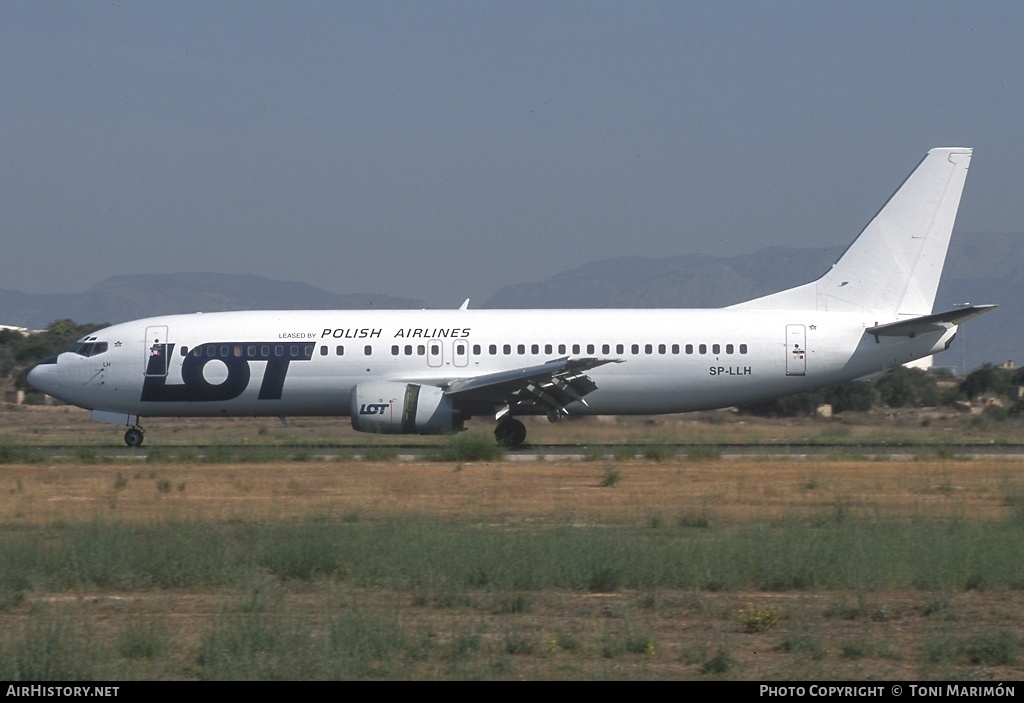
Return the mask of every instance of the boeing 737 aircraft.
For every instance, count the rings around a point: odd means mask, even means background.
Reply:
[[[493,416],[497,442],[511,446],[522,444],[527,432],[517,416],[545,415],[553,422],[570,415],[675,413],[757,402],[870,375],[946,349],[961,323],[995,306],[969,306],[934,314],[932,308],[972,152],[969,148],[935,148],[925,158],[827,273],[811,283],[722,309],[555,310],[441,310],[375,311],[247,311],[162,316],[114,325],[80,339],[69,350],[36,366],[27,377],[34,388],[91,411],[94,420],[126,425],[125,442],[132,447],[143,444],[142,418],[177,416],[349,416],[355,430],[380,433],[418,434],[454,432],[472,417]]]

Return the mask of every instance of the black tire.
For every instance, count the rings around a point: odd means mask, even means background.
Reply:
[[[138,428],[130,428],[125,432],[124,439],[127,446],[131,448],[136,448],[142,445],[144,439],[144,435],[142,430]]]
[[[509,419],[501,422],[497,425],[494,431],[496,441],[500,446],[512,448],[520,446],[525,440],[527,432],[525,426],[521,421],[514,419]]]

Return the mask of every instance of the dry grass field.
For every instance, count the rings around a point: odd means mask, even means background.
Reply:
[[[723,458],[714,451],[639,459],[613,455],[585,460],[214,462],[173,458],[153,460],[48,459],[0,464],[0,679],[374,678],[872,680],[957,679],[1018,680],[1024,673],[1024,564],[1020,564],[1024,502],[1024,461],[1014,457],[965,459],[943,453],[870,461],[849,450],[814,458],[775,456]],[[983,427],[941,417],[837,423],[765,423],[706,418],[568,423],[560,437],[541,422],[529,428],[537,441],[656,443],[880,442],[1009,441],[1015,426]],[[214,442],[311,445],[365,442],[336,420],[296,420],[287,431],[267,420],[168,421],[148,423],[147,446]],[[120,442],[118,429],[89,423],[84,413],[68,408],[9,408],[0,440],[9,444],[100,445]],[[227,577],[195,567],[209,561],[242,564]],[[180,563],[131,565],[136,551]],[[903,577],[903,563],[931,550],[925,565]],[[260,557],[250,562],[228,548],[233,544]],[[366,545],[365,552],[319,552]]]

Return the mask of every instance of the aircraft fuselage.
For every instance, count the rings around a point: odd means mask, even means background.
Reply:
[[[164,316],[115,325],[91,335],[92,344],[106,344],[106,351],[88,356],[69,351],[33,371],[32,383],[53,396],[88,409],[142,416],[213,416],[350,415],[352,389],[366,381],[395,380],[441,386],[455,380],[541,364],[562,357],[618,360],[588,372],[598,389],[567,408],[570,414],[649,414],[691,411],[749,403],[868,375],[943,349],[956,328],[914,338],[874,338],[864,330],[883,321],[854,313],[716,310],[612,310],[296,311],[256,311]]]

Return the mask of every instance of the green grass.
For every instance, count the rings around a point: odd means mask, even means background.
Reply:
[[[833,506],[810,519],[729,528],[689,517],[650,528],[649,520],[602,526],[542,525],[481,526],[437,518],[353,519],[339,515],[272,524],[238,521],[225,524],[186,520],[140,525],[94,522],[66,522],[38,528],[8,527],[0,529],[0,589],[99,587],[125,589],[228,586],[243,587],[261,573],[301,582],[334,577],[359,586],[473,588],[483,584],[496,589],[529,590],[552,588],[607,590],[642,588],[801,590],[905,588],[928,590],[1024,589],[1024,523],[1016,519],[986,523],[918,519],[909,523],[858,517]]]
[[[428,449],[423,457],[428,461],[449,462],[500,461],[505,457],[505,449],[497,444],[490,433],[474,432],[470,431],[449,436],[445,444]]]

